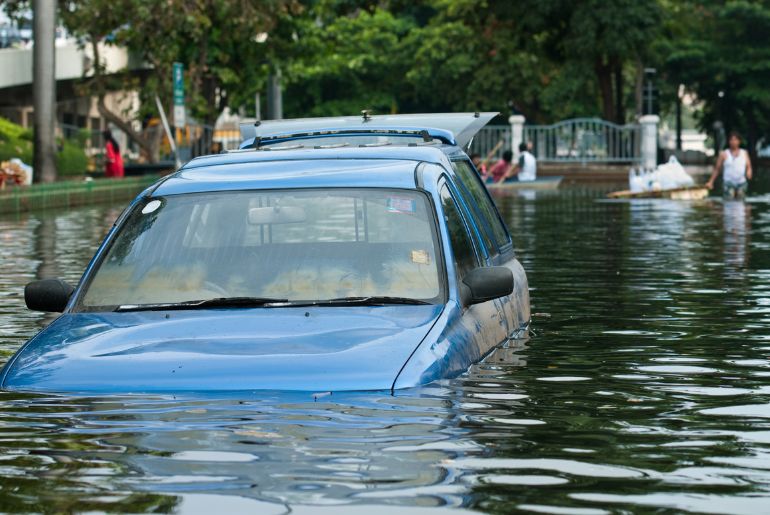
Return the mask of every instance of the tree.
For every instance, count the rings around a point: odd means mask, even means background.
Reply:
[[[650,56],[649,47],[657,36],[661,12],[658,0],[606,2],[598,0],[480,0],[424,0],[419,2],[348,0],[305,1],[305,16],[279,21],[278,30],[290,24],[289,38],[271,38],[285,43],[275,55],[287,66],[289,114],[353,114],[365,106],[386,111],[497,110],[506,113],[511,110],[525,114],[529,120],[545,122],[567,117],[600,115],[624,124],[626,109],[636,101],[633,94],[636,72]]]
[[[185,65],[187,104],[192,116],[210,125],[228,103],[230,93],[247,83],[256,84],[264,78],[260,61],[265,57],[256,37],[274,27],[276,17],[299,7],[294,0],[125,0],[59,0],[59,16],[65,27],[94,55],[94,64],[81,85],[85,94],[96,94],[99,113],[117,126],[139,145],[145,155],[151,160],[157,159],[158,137],[137,130],[125,114],[109,111],[104,101],[108,91],[139,90],[141,102],[139,118],[156,115],[155,96],[160,96],[169,107],[172,90],[171,70],[174,62],[179,61]],[[100,54],[100,43],[123,46],[150,68],[146,73],[125,72],[107,75],[104,71],[104,63]],[[4,9],[12,13],[28,9],[28,0],[9,0]]]
[[[770,9],[762,3],[737,0],[727,2],[712,0],[684,2],[675,13],[681,34],[672,33],[666,44],[668,55],[665,64],[671,82],[684,84],[689,91],[695,93],[702,106],[698,119],[702,129],[710,131],[716,121],[722,122],[726,130],[739,130],[746,136],[751,150],[760,138],[767,135],[770,121],[770,93],[766,86],[770,80]]]
[[[344,1],[307,2],[302,16],[284,16],[269,40],[271,62],[281,66],[287,83],[286,110],[287,116],[321,116],[358,114],[362,109],[371,109],[375,112],[383,113],[409,110],[403,103],[409,96],[409,85],[404,80],[409,61],[404,57],[404,39],[417,25],[412,17],[389,6],[369,5],[365,2],[348,2]]]

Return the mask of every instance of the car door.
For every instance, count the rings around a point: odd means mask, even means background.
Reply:
[[[512,295],[500,298],[498,301],[506,319],[509,337],[517,337],[522,327],[528,323],[530,319],[528,282],[523,268],[515,256],[511,237],[499,213],[486,188],[473,168],[472,163],[466,159],[452,160],[452,166],[458,185],[469,200],[469,208],[477,217],[479,229],[485,233],[490,246],[490,265],[505,266],[512,270],[515,280],[515,289]]]
[[[495,347],[508,339],[507,325],[504,314],[496,300],[489,301],[473,305],[464,305],[458,291],[458,301],[461,315],[452,331],[454,343],[467,346],[464,353],[468,359],[468,365],[482,357]],[[485,266],[482,246],[475,233],[468,214],[458,199],[457,191],[445,180],[439,186],[439,193],[442,211],[452,251],[453,266],[448,273],[454,273],[459,289],[466,274],[480,266]]]

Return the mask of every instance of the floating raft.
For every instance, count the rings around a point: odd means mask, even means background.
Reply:
[[[679,200],[698,200],[706,198],[709,193],[709,189],[704,186],[693,186],[688,187],[663,190],[636,192],[632,192],[629,190],[616,191],[608,194],[607,197],[617,199],[646,199],[657,198]]]
[[[553,190],[558,188],[563,179],[563,176],[555,176],[551,177],[547,177],[539,178],[533,181],[517,181],[486,184],[487,188],[491,191],[501,192],[521,190]]]

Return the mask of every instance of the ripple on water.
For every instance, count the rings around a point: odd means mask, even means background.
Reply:
[[[751,495],[711,495],[692,492],[662,492],[643,495],[628,495],[579,493],[569,494],[573,499],[591,502],[608,503],[616,505],[631,505],[664,508],[700,513],[726,513],[738,515],[754,515],[765,512],[770,501],[770,495],[765,494]]]
[[[538,381],[555,382],[571,382],[590,381],[591,379],[590,377],[574,376],[554,376],[550,377],[541,377],[537,378]]]
[[[212,462],[235,463],[249,462],[259,460],[258,456],[245,453],[228,452],[218,451],[182,451],[172,455],[170,459],[185,461]]]
[[[558,485],[568,483],[568,480],[560,477],[544,475],[515,475],[493,474],[479,476],[478,481],[483,484],[504,485],[539,486]]]
[[[537,470],[546,470],[578,476],[601,478],[637,478],[649,475],[644,471],[638,470],[628,467],[595,464],[571,460],[542,458],[538,459],[515,459],[491,458],[487,459],[477,458],[460,458],[453,463],[460,466],[464,469],[489,469],[512,470],[516,469]]]
[[[652,372],[660,374],[680,375],[681,374],[685,375],[692,374],[715,374],[720,372],[719,370],[707,367],[694,366],[654,365],[648,366],[639,366],[638,369],[644,372]]]
[[[750,405],[738,405],[704,409],[699,411],[701,414],[708,415],[757,418],[770,418],[770,404],[752,404]]]

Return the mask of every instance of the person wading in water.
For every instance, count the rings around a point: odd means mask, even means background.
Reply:
[[[740,148],[741,139],[737,132],[731,132],[728,139],[728,149],[720,153],[719,157],[709,180],[706,184],[707,188],[712,189],[716,178],[721,170],[723,171],[723,194],[725,198],[742,199],[745,195],[748,184],[748,180],[752,180],[752,168],[750,159],[747,151]]]

